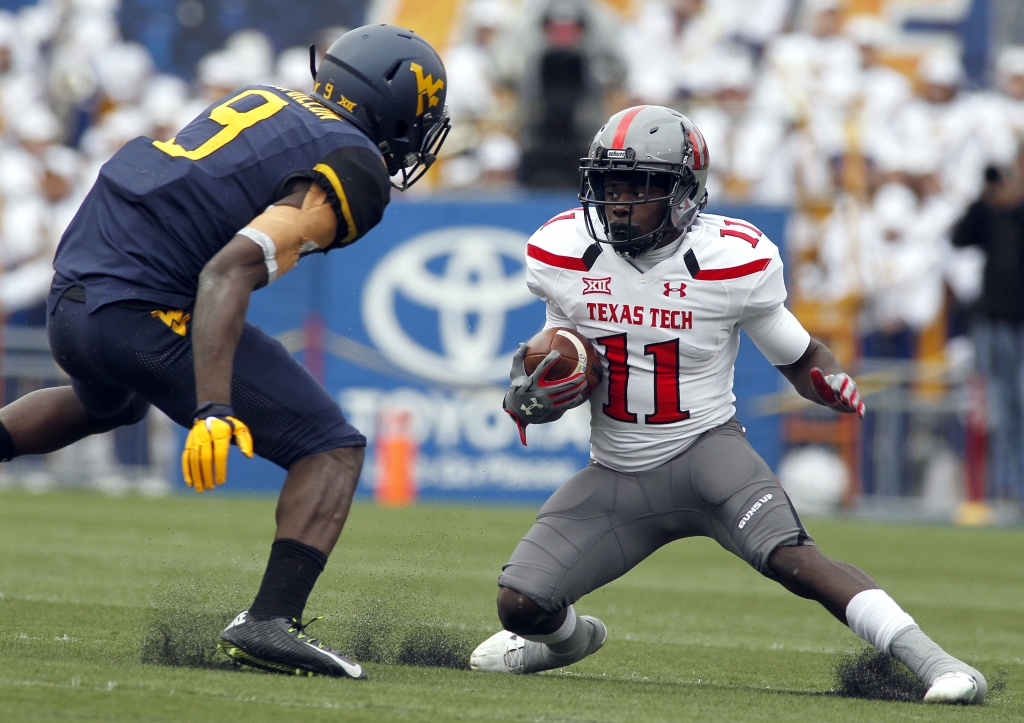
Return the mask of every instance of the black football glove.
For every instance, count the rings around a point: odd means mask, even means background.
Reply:
[[[525,359],[527,346],[525,342],[520,344],[514,355],[510,375],[510,388],[503,401],[503,408],[516,423],[522,444],[527,445],[525,431],[527,424],[554,421],[565,411],[580,405],[586,400],[585,389],[587,381],[585,373],[578,373],[561,380],[551,381],[544,379],[545,372],[562,356],[558,351],[552,350],[529,376],[525,372]]]

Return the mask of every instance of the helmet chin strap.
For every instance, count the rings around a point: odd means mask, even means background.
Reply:
[[[671,223],[672,207],[667,207],[660,227],[647,235],[642,235],[639,224],[634,222],[616,221],[608,223],[608,236],[614,251],[621,257],[632,260],[637,258],[651,250],[660,243],[665,237],[678,230]]]
[[[640,227],[637,223],[617,222],[610,222],[609,227],[609,240],[615,243],[610,244],[617,254],[628,259],[634,259],[649,251],[664,238],[665,230],[661,229],[640,238]]]

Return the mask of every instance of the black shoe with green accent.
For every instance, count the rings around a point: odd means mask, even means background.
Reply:
[[[236,662],[265,670],[295,675],[345,677],[356,679],[366,679],[366,672],[362,666],[328,647],[317,639],[309,637],[304,631],[310,623],[302,624],[298,620],[282,618],[255,621],[247,611],[243,611],[221,633],[218,648]]]

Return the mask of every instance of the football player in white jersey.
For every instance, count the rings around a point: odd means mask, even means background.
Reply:
[[[471,668],[487,672],[530,673],[569,665],[600,649],[608,633],[600,619],[576,613],[572,605],[582,596],[621,576],[668,541],[698,535],[709,537],[797,595],[814,600],[877,649],[904,662],[924,684],[928,702],[982,702],[988,687],[980,672],[942,651],[868,575],[850,564],[826,558],[814,544],[768,465],[751,447],[735,415],[732,383],[741,327],[802,396],[842,413],[864,414],[857,387],[823,344],[813,339],[784,305],[786,293],[779,250],[760,230],[745,221],[705,214],[708,149],[698,129],[682,113],[656,106],[638,106],[615,114],[595,137],[581,166],[581,207],[553,218],[530,238],[526,253],[528,286],[547,303],[547,326],[576,328],[600,349],[605,376],[592,396],[592,461],[551,496],[499,576],[498,615],[505,629],[480,644],[471,656]],[[525,437],[527,424],[552,422],[583,401],[583,374],[552,384],[542,378],[559,353],[553,351],[530,376],[524,370],[524,343],[515,356],[504,407]]]

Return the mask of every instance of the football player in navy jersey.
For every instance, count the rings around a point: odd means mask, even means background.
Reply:
[[[288,471],[276,511],[277,529],[265,575],[255,601],[222,632],[219,648],[240,663],[285,673],[365,678],[364,668],[307,635],[300,619],[308,597],[342,529],[360,473],[366,440],[345,418],[335,401],[279,343],[244,321],[251,293],[292,269],[303,255],[339,249],[358,240],[381,220],[393,186],[404,191],[429,168],[448,131],[445,69],[436,51],[414,33],[387,24],[354,29],[332,44],[315,76],[312,94],[265,86],[249,86],[217,102],[168,142],[137,137],[108,161],[58,246],[48,307],[50,344],[56,361],[71,377],[71,385],[35,391],[0,410],[0,460],[55,451],[84,437],[142,420],[152,403],[189,430],[182,461],[185,481],[199,493],[226,482],[228,446],[269,459]]]

